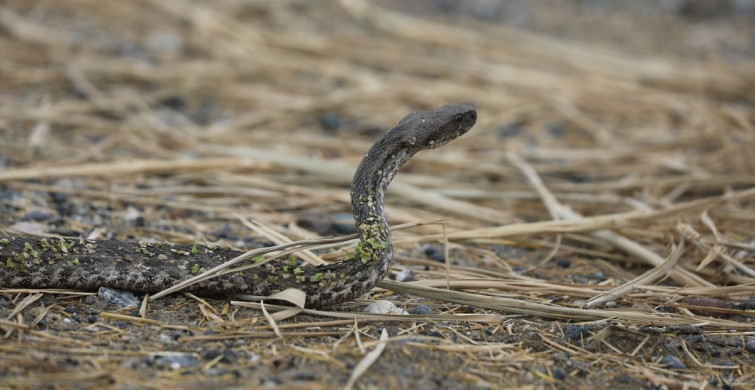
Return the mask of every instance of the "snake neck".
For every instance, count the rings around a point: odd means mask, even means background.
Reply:
[[[358,167],[353,180],[351,195],[352,208],[360,240],[353,260],[358,261],[367,266],[375,266],[379,269],[378,273],[382,276],[388,271],[392,258],[392,245],[389,228],[384,209],[384,195],[389,184],[401,166],[413,156],[411,152],[392,147],[392,144],[383,140],[374,145],[369,151]]]

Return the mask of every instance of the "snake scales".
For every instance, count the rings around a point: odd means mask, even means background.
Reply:
[[[298,260],[278,260],[192,285],[186,290],[212,293],[235,292],[266,296],[292,287],[306,292],[306,307],[324,307],[355,298],[368,291],[383,279],[392,264],[392,246],[383,201],[387,186],[401,166],[420,150],[439,147],[467,132],[476,123],[476,111],[468,105],[445,105],[435,110],[410,113],[373,145],[361,162],[352,181],[351,202],[360,240],[355,251],[341,262],[318,266],[299,266]],[[130,242],[113,240],[95,241],[76,239],[25,237],[0,237],[0,288],[55,288],[93,290],[103,286],[141,292],[157,292],[190,278],[200,271],[209,269],[244,253],[226,248],[185,244]]]

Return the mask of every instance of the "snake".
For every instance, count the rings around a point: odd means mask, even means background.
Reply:
[[[393,259],[393,247],[384,206],[384,196],[389,184],[401,166],[420,150],[437,148],[468,132],[478,120],[476,110],[468,105],[444,105],[434,110],[411,112],[375,142],[362,159],[354,175],[350,195],[354,219],[359,238],[354,249],[347,252],[341,261],[320,265],[305,264],[295,257],[276,259],[188,286],[183,290],[213,294],[240,293],[266,297],[290,288],[295,288],[305,292],[305,308],[323,308],[356,298],[368,292],[388,274]],[[245,253],[224,246],[114,240],[91,240],[82,238],[19,236],[0,237],[0,293],[5,288],[94,290],[107,287],[145,293],[159,292]]]

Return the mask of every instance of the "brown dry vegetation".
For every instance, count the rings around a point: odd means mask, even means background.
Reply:
[[[421,153],[403,169],[388,192],[390,224],[445,220],[446,236],[437,222],[394,232],[396,271],[413,268],[417,282],[401,283],[386,279],[372,294],[325,311],[306,311],[272,326],[259,310],[227,298],[175,294],[148,304],[145,311],[107,307],[92,292],[4,290],[0,296],[0,388],[195,388],[224,387],[342,388],[371,350],[376,360],[356,382],[356,388],[751,388],[755,382],[755,334],[752,323],[755,284],[755,77],[753,3],[748,1],[588,2],[474,2],[252,1],[0,1],[0,226],[1,232],[183,242],[213,242],[248,249],[261,242],[295,240],[335,234],[332,216],[349,211],[348,186],[354,168],[375,137],[410,111],[452,103],[471,103],[478,109],[479,122],[469,134],[438,151]],[[408,310],[423,303],[436,314],[410,317],[365,315],[361,310],[374,299],[387,299]],[[337,260],[342,251],[316,252],[325,260]],[[677,358],[686,368],[668,367],[662,359]],[[442,258],[444,238],[449,251],[449,264],[432,258]],[[257,222],[250,232],[241,219]],[[388,342],[378,341],[383,328]]]

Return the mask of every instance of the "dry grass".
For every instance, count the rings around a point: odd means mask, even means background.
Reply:
[[[177,387],[209,382],[241,387],[313,364],[319,370],[309,386],[345,385],[357,361],[377,346],[390,346],[370,363],[407,360],[436,369],[443,385],[556,386],[554,353],[566,351],[577,364],[567,369],[569,386],[583,386],[610,371],[623,373],[642,383],[704,389],[710,377],[735,385],[753,383],[753,354],[726,355],[733,367],[714,363],[682,337],[677,349],[688,370],[672,371],[648,359],[663,357],[664,332],[694,326],[710,339],[723,335],[735,352],[752,333],[752,301],[755,297],[755,77],[752,53],[722,55],[715,46],[699,48],[703,55],[680,55],[636,39],[628,51],[602,44],[582,44],[470,19],[397,12],[364,1],[346,0],[314,6],[305,1],[196,3],[153,1],[110,3],[79,1],[3,2],[0,6],[0,181],[3,232],[44,234],[82,232],[92,238],[118,237],[187,242],[216,240],[213,231],[228,223],[232,245],[246,245],[241,237],[254,236],[277,242],[319,238],[295,223],[303,214],[348,212],[348,186],[357,163],[376,135],[375,128],[387,129],[409,111],[451,103],[473,103],[480,118],[472,132],[439,151],[420,154],[399,174],[388,193],[388,215],[392,225],[444,220],[452,263],[447,267],[422,255],[423,245],[445,242],[437,222],[395,231],[396,271],[412,266],[418,280],[409,284],[385,280],[373,294],[409,308],[423,302],[437,310],[434,316],[378,316],[357,312],[368,297],[334,311],[303,311],[291,320],[272,319],[279,307],[266,304],[270,326],[250,304],[188,297],[160,299],[142,315],[102,309],[95,323],[67,331],[35,327],[42,318],[71,317],[62,307],[83,303],[79,293],[5,290],[2,351],[2,380],[10,387],[60,386]],[[128,359],[180,354],[195,355],[225,340],[244,340],[235,353],[260,359],[236,364],[256,382],[240,382],[218,355],[189,370],[151,368],[143,379]],[[30,210],[60,213],[49,194],[67,195],[71,211],[54,224],[19,221]],[[576,340],[563,337],[567,320],[594,324],[595,335]],[[117,340],[130,332],[119,323],[145,330],[139,350],[119,350]],[[36,364],[31,348],[46,360],[70,354],[85,363],[79,372],[62,363]],[[147,336],[167,330],[187,332],[178,346],[161,345]],[[366,386],[401,388],[406,382],[367,371]],[[737,25],[726,28],[712,22],[708,27],[739,49]],[[672,38],[701,27],[669,16]],[[308,261],[337,260],[341,249],[306,254]],[[191,317],[160,317],[175,307],[194,307]],[[553,18],[550,6],[532,5],[540,18]],[[622,387],[613,374],[602,379],[617,389]],[[380,327],[387,327],[390,338],[379,342]],[[96,334],[95,343],[74,331]],[[519,339],[535,328],[538,338]],[[133,212],[147,222],[136,227]],[[572,263],[565,270],[556,265],[558,260]],[[449,363],[433,361],[439,352]],[[252,232],[238,218],[254,223]],[[443,338],[425,337],[435,329]]]

